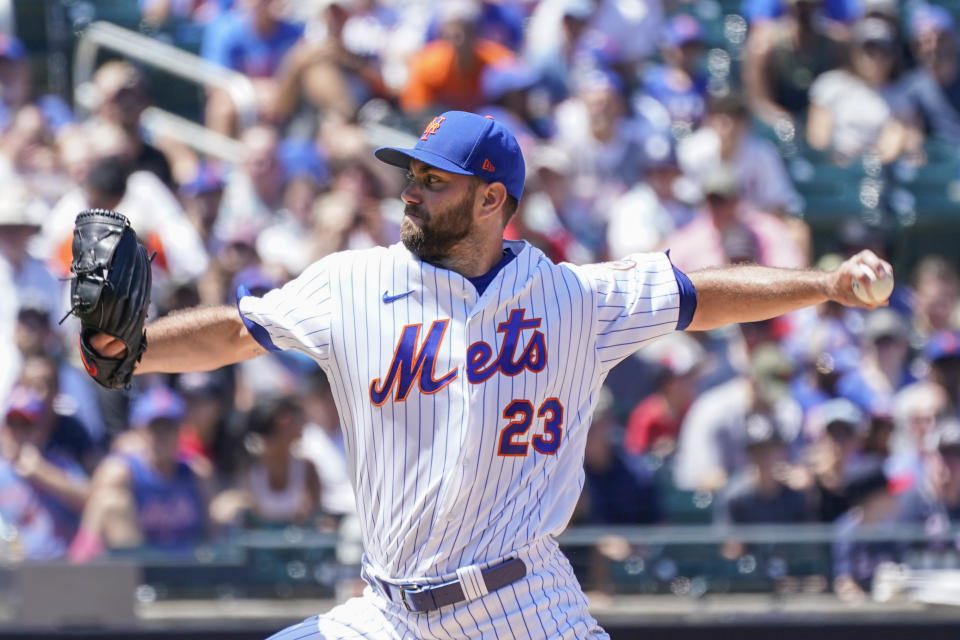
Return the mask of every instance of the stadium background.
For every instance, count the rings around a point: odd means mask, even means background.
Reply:
[[[615,637],[684,637],[719,631],[749,637],[865,634],[878,638],[944,634],[953,629],[960,497],[958,250],[960,243],[960,85],[954,23],[959,3],[869,0],[562,0],[485,2],[196,0],[18,0],[0,5],[0,281],[14,295],[0,307],[0,390],[4,419],[0,467],[0,637],[258,637],[325,608],[356,589],[357,544],[328,389],[309,362],[274,356],[212,375],[141,378],[128,394],[101,394],[79,370],[63,294],[73,214],[87,205],[118,206],[159,254],[151,318],[193,304],[229,302],[237,285],[269,289],[330,251],[396,241],[400,176],[369,161],[371,147],[414,139],[437,111],[450,106],[494,114],[517,133],[528,161],[528,187],[511,235],[528,239],[558,260],[613,260],[631,251],[667,248],[681,269],[748,260],[779,266],[835,265],[839,256],[870,247],[894,263],[899,284],[888,310],[863,314],[827,305],[780,320],[669,340],[630,359],[611,374],[588,444],[584,499],[563,541],[599,619]],[[141,424],[172,416],[169,389],[183,399],[182,421],[165,461],[186,473],[185,505],[124,515],[104,478],[104,461],[128,455],[162,467],[160,446]],[[70,476],[75,493],[53,495],[43,480],[53,467]],[[261,478],[286,473],[288,496],[269,492]],[[135,533],[109,526],[128,517]]]

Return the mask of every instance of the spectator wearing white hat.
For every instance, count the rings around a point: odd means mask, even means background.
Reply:
[[[63,315],[65,303],[65,287],[49,271],[43,261],[33,256],[29,250],[32,240],[41,229],[41,222],[47,208],[41,203],[31,199],[25,187],[19,181],[2,185],[4,196],[0,203],[0,289],[5,292],[6,299],[0,307],[0,361],[6,364],[0,368],[0,397],[4,397],[11,387],[17,374],[16,368],[12,365],[17,359],[14,335],[18,312],[21,305],[20,296],[27,292],[47,308],[56,319]]]

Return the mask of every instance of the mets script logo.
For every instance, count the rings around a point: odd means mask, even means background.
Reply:
[[[382,405],[392,393],[396,402],[405,401],[415,382],[423,394],[434,394],[456,379],[459,373],[457,367],[437,378],[435,368],[438,352],[450,320],[444,319],[433,322],[422,343],[419,338],[423,324],[415,324],[404,326],[386,377],[372,380],[369,389],[371,401],[378,406]],[[495,358],[493,347],[484,341],[475,342],[467,349],[466,358],[467,379],[474,384],[482,383],[498,372],[508,376],[515,376],[526,370],[540,373],[547,365],[546,336],[540,331],[535,331],[517,356],[521,331],[541,327],[541,318],[525,319],[525,309],[518,309],[511,312],[508,319],[498,325],[497,332],[504,335]]]
[[[423,132],[421,139],[423,141],[427,141],[430,134],[436,134],[437,131],[442,123],[446,118],[442,116],[437,116],[429,123]]]

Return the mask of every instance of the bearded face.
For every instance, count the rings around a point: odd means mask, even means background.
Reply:
[[[405,215],[401,225],[401,239],[406,248],[423,260],[429,262],[436,262],[448,256],[455,245],[465,239],[473,231],[473,220],[472,213],[476,184],[472,186],[462,199],[445,209],[431,212],[421,205],[407,204],[404,209]]]

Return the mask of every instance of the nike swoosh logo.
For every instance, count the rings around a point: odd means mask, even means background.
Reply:
[[[392,296],[388,295],[388,291],[385,291],[382,298],[383,302],[388,304],[405,297],[409,295],[414,292],[411,289],[410,291]]]

